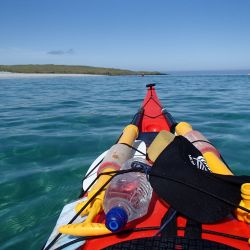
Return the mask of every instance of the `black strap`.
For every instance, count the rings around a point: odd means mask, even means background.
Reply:
[[[178,215],[175,210],[174,210],[171,206],[163,217],[161,221],[160,233],[161,237],[166,238],[172,238],[177,236],[177,229],[178,231],[177,222],[177,217]],[[196,239],[201,239],[202,237],[202,227],[201,223],[199,223],[193,220],[189,219],[187,219],[187,221],[185,229],[185,238]],[[167,222],[167,226],[164,226],[166,223]]]
[[[185,230],[185,236],[186,238],[195,239],[201,239],[202,233],[202,225],[199,223],[193,220],[189,219],[188,218]]]
[[[166,213],[163,217],[161,221],[161,227],[160,231],[161,237],[167,238],[176,237],[177,235],[177,218],[176,211],[172,208],[170,207]],[[164,224],[169,220],[170,220],[165,227]]]

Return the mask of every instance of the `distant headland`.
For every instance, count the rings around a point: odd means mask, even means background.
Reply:
[[[65,65],[45,64],[30,64],[26,65],[0,65],[0,72],[23,73],[30,73],[35,74],[33,73],[46,74],[81,74],[104,75],[116,76],[123,75],[143,75],[141,76],[148,75],[166,75],[166,74],[156,71],[135,71],[123,69],[110,68],[98,67],[87,66],[69,65]]]

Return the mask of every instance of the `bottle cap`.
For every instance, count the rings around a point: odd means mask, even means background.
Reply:
[[[113,232],[116,232],[122,229],[126,224],[128,220],[128,216],[126,212],[123,208],[119,207],[113,207],[113,208],[109,210],[109,211],[106,215],[106,220],[105,224],[108,229]]]

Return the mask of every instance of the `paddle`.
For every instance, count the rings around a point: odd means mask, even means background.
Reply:
[[[176,210],[186,217],[201,223],[214,223],[223,219],[231,213],[238,205],[241,199],[240,186],[246,182],[250,182],[250,177],[246,176],[241,177],[233,176],[222,176],[213,174],[209,172],[197,168],[197,166],[202,166],[201,155],[200,151],[193,146],[187,139],[181,136],[177,136],[173,140],[161,153],[154,163],[149,175],[149,180],[154,191],[164,200],[168,203]]]

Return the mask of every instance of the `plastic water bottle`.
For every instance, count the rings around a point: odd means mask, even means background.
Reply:
[[[125,226],[127,222],[134,220],[143,216],[147,214],[148,208],[151,200],[152,194],[152,188],[146,177],[145,173],[137,172],[129,172],[116,176],[111,182],[105,193],[104,204],[104,211],[106,215],[106,226],[110,231],[115,232],[121,230]],[[134,158],[128,161],[122,166],[122,170],[129,169],[131,168],[131,164],[135,161],[139,161],[144,163],[149,164],[146,160]]]
[[[192,130],[192,126],[188,123],[184,122],[180,122],[176,127],[176,130],[177,134],[181,135],[188,139],[191,143],[192,142],[195,147],[203,154],[207,152],[211,152],[217,156],[218,157],[220,157],[220,154],[217,149],[213,146],[211,144],[207,138],[202,134],[198,131],[194,130]]]
[[[119,143],[112,146],[107,153],[103,161],[98,169],[98,174],[102,172],[106,169],[120,170],[122,165],[129,159],[132,157],[133,153],[130,147],[124,144],[119,144]]]
[[[102,172],[106,169],[111,170],[120,170],[122,165],[129,159],[132,157],[132,151],[130,146],[132,146],[134,142],[138,135],[138,129],[139,128],[134,125],[130,124],[124,128],[123,133],[120,138],[117,144],[113,145],[109,150],[104,158],[102,163],[98,169],[98,174]]]
[[[193,130],[191,125],[188,123],[184,122],[180,122],[175,128],[176,133],[185,137],[202,153],[208,165],[210,170],[214,173],[225,175],[234,175],[231,171],[227,166],[221,159],[220,154],[216,148],[210,144],[210,143],[207,138],[203,136],[200,132]]]

